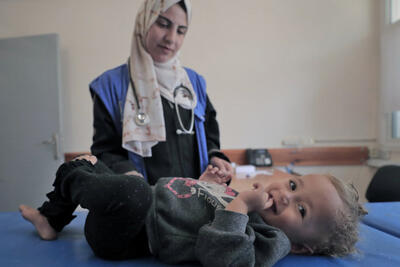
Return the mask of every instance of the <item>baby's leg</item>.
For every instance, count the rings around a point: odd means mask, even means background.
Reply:
[[[72,214],[77,205],[63,198],[56,189],[47,194],[49,201],[45,201],[39,210],[23,204],[19,206],[19,210],[23,218],[33,224],[36,229],[39,236],[44,240],[53,240],[57,238],[57,233],[75,217]],[[75,169],[84,166],[90,162],[71,162],[62,164],[58,170],[56,175],[56,179],[53,185],[56,187],[57,181],[61,179],[60,176],[63,176]]]
[[[103,177],[100,187],[95,191],[104,193],[93,199],[89,198],[90,194],[87,194],[81,205],[88,208],[90,212],[87,217],[85,225],[85,235],[89,244],[96,255],[105,259],[118,260],[143,256],[149,254],[148,249],[148,243],[144,225],[146,217],[151,205],[152,199],[152,194],[151,189],[144,179],[140,177],[121,175],[107,177]],[[96,203],[90,203],[95,200]]]
[[[51,226],[48,221],[46,217],[39,212],[39,210],[33,208],[25,205],[20,205],[19,207],[19,211],[20,211],[23,218],[32,223],[35,227],[40,237],[44,240],[53,240],[57,238],[57,233]]]
[[[78,169],[60,182],[60,190],[65,197],[89,210],[85,225],[85,235],[89,244],[96,255],[103,258],[116,260],[140,256],[148,253],[148,249],[147,238],[144,231],[144,227],[145,219],[150,208],[152,200],[152,195],[151,188],[142,177],[124,175],[91,173],[82,169]]]
[[[71,200],[64,197],[60,194],[60,183],[69,173],[79,168],[83,168],[99,173],[112,173],[112,171],[105,166],[102,162],[97,162],[97,157],[86,155],[77,158],[67,163],[61,165],[57,172],[55,181],[53,185],[55,189],[47,194],[48,200],[44,202],[40,208],[35,209],[26,205],[20,205],[19,208],[22,217],[33,224],[41,238],[45,240],[54,240],[57,236],[57,232],[61,231],[65,225],[67,225],[75,216],[72,215],[78,205],[74,203]],[[84,160],[78,160],[80,159],[86,159]]]
[[[85,225],[85,235],[88,242],[97,256],[110,259],[123,259],[148,254],[147,238],[143,227],[147,213],[151,205],[152,197],[151,188],[142,177],[112,174],[99,169],[98,162],[94,167],[90,161],[78,160],[63,164],[58,170],[54,184],[54,190],[48,194],[49,199],[38,211],[22,204],[20,208],[22,216],[33,224],[37,230],[41,238],[48,240],[56,238],[56,232],[60,230],[73,219],[72,213],[78,204],[90,210]]]

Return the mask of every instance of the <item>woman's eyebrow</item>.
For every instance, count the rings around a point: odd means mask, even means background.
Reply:
[[[161,19],[162,19],[169,23],[172,23],[172,21],[165,17],[161,15],[159,15],[158,18]]]
[[[169,19],[168,18],[161,15],[160,16],[159,14],[158,19],[162,19],[166,21],[168,24],[173,24],[173,22]],[[187,29],[189,27],[185,25],[178,25],[179,28],[183,28]]]

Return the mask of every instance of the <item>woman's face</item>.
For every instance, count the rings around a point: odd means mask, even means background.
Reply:
[[[145,46],[147,51],[155,62],[162,63],[166,62],[175,56],[181,47],[188,27],[186,12],[177,4],[175,4],[165,11],[166,12],[161,13],[155,22],[150,28],[145,38]]]

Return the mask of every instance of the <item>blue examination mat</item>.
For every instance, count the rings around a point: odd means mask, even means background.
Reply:
[[[380,230],[381,231],[385,232],[400,238],[400,202],[377,202],[375,203],[368,203],[365,205],[369,213],[363,219],[363,223]]]
[[[370,267],[375,266],[396,267],[400,266],[400,239],[389,234],[380,231],[365,224],[361,224],[360,231],[360,240],[357,245],[359,252],[356,254],[343,258],[334,258],[318,256],[307,256],[289,255],[278,262],[275,266],[283,267],[290,266],[311,266],[315,267],[330,266],[368,266]]]
[[[170,266],[154,258],[147,258],[123,261],[108,261],[95,257],[86,241],[83,232],[83,226],[87,212],[76,212],[77,218],[60,233],[58,239],[54,241],[43,241],[37,235],[33,226],[22,218],[19,212],[0,212],[0,266],[72,266],[76,267],[83,266],[164,266]],[[362,223],[360,229],[360,240],[357,245],[360,253],[343,258],[334,258],[315,256],[305,256],[289,255],[278,262],[275,266],[356,266],[400,266],[400,238],[387,229],[398,229],[399,223],[392,225],[382,218],[392,218],[391,214],[398,217],[400,210],[400,203],[380,203],[379,207],[375,203],[367,206],[370,213],[367,221],[374,220],[374,216],[380,217],[379,225],[385,225],[386,231],[369,224]],[[178,266],[200,266],[199,265],[180,265]]]

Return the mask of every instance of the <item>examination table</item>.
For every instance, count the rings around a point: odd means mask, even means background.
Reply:
[[[0,266],[4,267],[23,266],[71,266],[75,267],[84,266],[167,266],[154,258],[148,258],[125,261],[105,261],[94,256],[83,235],[83,225],[87,212],[81,211],[75,213],[78,217],[59,234],[59,238],[54,241],[42,241],[36,234],[33,226],[22,218],[18,212],[0,212]],[[364,219],[360,227],[360,240],[357,245],[360,253],[344,258],[334,258],[315,256],[303,256],[289,255],[278,262],[275,266],[372,266],[400,266],[400,202],[388,202],[384,203],[366,203],[369,213]],[[182,266],[200,266],[195,264],[181,265]]]

